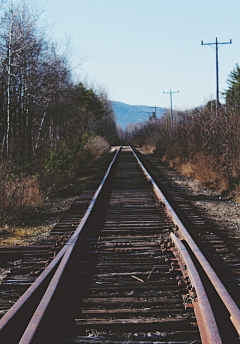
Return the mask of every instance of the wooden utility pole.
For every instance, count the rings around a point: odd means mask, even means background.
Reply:
[[[172,92],[170,88],[170,92],[164,92],[163,90],[163,94],[170,94],[170,102],[171,116],[171,128],[173,128],[173,121],[172,106],[172,94],[175,93],[179,93],[179,90],[175,92]]]
[[[203,41],[201,41],[201,45],[206,45],[215,46],[216,52],[216,113],[218,117],[219,103],[219,80],[218,63],[218,46],[221,45],[228,44],[232,44],[232,39],[230,39],[230,42],[218,42],[217,38],[216,36],[216,41],[213,43],[203,43]]]

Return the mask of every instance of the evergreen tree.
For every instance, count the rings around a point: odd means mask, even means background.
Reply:
[[[224,94],[225,94],[227,106],[232,108],[233,106],[235,109],[239,109],[240,105],[240,68],[238,64],[237,63],[235,67],[228,76],[227,83],[229,87]]]

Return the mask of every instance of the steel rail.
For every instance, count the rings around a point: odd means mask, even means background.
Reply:
[[[40,288],[44,289],[40,294],[44,294],[43,298],[41,298],[39,304],[39,298],[35,305],[36,306],[30,305],[35,308],[39,315],[39,309],[46,309],[54,292],[54,283],[58,284],[60,279],[60,271],[63,271],[79,236],[83,229],[90,215],[98,197],[109,175],[115,161],[123,146],[120,146],[114,156],[102,181],[97,190],[94,194],[86,212],[77,228],[68,241],[44,271],[28,289],[4,316],[0,319],[0,342],[2,337],[9,328],[14,320],[17,321],[18,315],[27,305]],[[33,336],[26,332],[30,329],[34,335],[37,329],[38,328],[32,329],[32,325],[36,320],[36,316],[33,316],[27,326],[20,343],[30,343]],[[42,311],[41,318],[42,319],[44,313]],[[47,282],[47,286],[43,285]],[[51,290],[51,293],[48,291]]]
[[[201,337],[202,337],[202,342],[208,344],[221,344],[222,342],[219,332],[212,309],[207,296],[201,280],[196,268],[186,248],[181,241],[174,233],[170,233],[170,236],[175,245],[175,246],[183,260],[187,268],[187,272],[193,286],[194,286],[197,296],[197,302],[193,301],[196,314]],[[201,321],[198,319],[201,318]]]
[[[37,331],[39,326],[50,303],[52,299],[62,277],[68,262],[71,256],[78,238],[84,227],[86,222],[90,215],[98,197],[109,175],[116,158],[122,148],[120,147],[116,153],[102,181],[94,195],[86,212],[76,230],[70,239],[66,246],[68,246],[66,251],[46,291],[30,321],[19,343],[20,344],[27,344],[31,343]]]
[[[164,203],[166,207],[167,212],[172,219],[175,224],[180,232],[183,238],[187,243],[204,270],[218,294],[224,304],[230,315],[230,318],[239,336],[240,336],[240,310],[219,278],[205,257],[194,241],[181,221],[169,203],[166,198],[140,160],[132,147],[130,146],[133,152],[147,179],[152,183],[153,189],[158,199]]]

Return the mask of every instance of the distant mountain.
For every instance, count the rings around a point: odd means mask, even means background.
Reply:
[[[122,130],[126,129],[127,124],[139,123],[143,123],[143,122],[148,120],[150,115],[155,111],[155,109],[149,106],[141,105],[130,105],[116,101],[112,101],[112,107],[115,113],[116,117],[116,122],[121,126]],[[166,110],[166,109],[157,107],[157,118],[161,118]]]

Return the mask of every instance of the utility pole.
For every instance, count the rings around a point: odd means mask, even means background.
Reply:
[[[171,116],[171,128],[173,128],[173,122],[172,107],[172,94],[175,93],[179,93],[179,90],[175,92],[172,92],[170,88],[170,92],[164,92],[163,90],[163,94],[170,94],[170,102]]]
[[[219,101],[219,81],[218,64],[218,46],[221,45],[228,44],[232,44],[232,40],[231,38],[229,42],[218,42],[217,37],[215,43],[203,43],[203,41],[201,41],[201,45],[206,45],[215,46],[216,52],[216,113],[218,117]]]
[[[157,115],[156,114],[157,108],[161,108],[156,106],[153,107],[151,106],[149,107],[155,109],[155,112],[152,113],[154,114],[153,119],[157,120],[155,119],[157,119]]]
[[[154,107],[149,107],[155,109],[155,112],[153,112],[154,116],[151,118],[156,119],[157,118],[156,113],[156,106]]]

